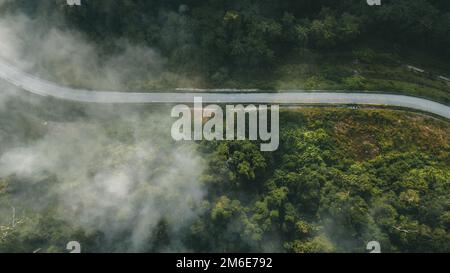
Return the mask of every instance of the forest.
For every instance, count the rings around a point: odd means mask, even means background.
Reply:
[[[393,110],[360,109],[354,110],[331,108],[306,108],[281,112],[280,148],[275,152],[260,152],[258,143],[249,141],[199,142],[193,146],[167,141],[169,133],[157,128],[154,119],[164,122],[153,110],[143,107],[137,116],[129,117],[136,109],[113,108],[93,109],[63,103],[58,109],[42,111],[39,103],[24,112],[22,102],[12,100],[1,115],[3,143],[9,143],[8,147],[25,147],[12,150],[3,145],[1,161],[0,199],[3,223],[1,227],[0,252],[64,252],[65,243],[75,238],[83,245],[83,252],[155,252],[178,251],[211,252],[366,252],[367,241],[378,240],[384,252],[449,252],[450,203],[449,127],[447,122],[419,114]],[[23,160],[28,168],[11,166],[9,160]],[[29,152],[39,160],[43,155],[50,163],[35,162]],[[11,225],[12,207],[16,210],[15,225]],[[116,176],[104,178],[101,174],[106,171]],[[134,172],[130,176],[126,172],[129,168]],[[44,125],[38,120],[47,120],[48,124]],[[138,129],[137,124],[150,128]],[[21,126],[14,125],[19,119]]]
[[[367,252],[368,241],[379,241],[382,252],[450,252],[450,127],[448,121],[424,113],[379,107],[311,106],[280,109],[280,145],[276,152],[261,152],[257,141],[174,142],[170,136],[170,105],[99,105],[76,103],[34,96],[0,82],[0,252],[67,252],[66,243],[78,240],[84,252]],[[0,43],[10,45],[9,50],[26,61],[24,67],[42,77],[71,86],[147,91],[187,88],[255,88],[267,91],[304,89],[384,91],[423,97],[449,105],[450,85],[435,76],[450,76],[450,2],[446,0],[382,0],[382,6],[368,6],[365,0],[194,0],[188,1],[172,0],[82,1],[81,6],[68,6],[66,1],[53,0],[37,1],[0,1]],[[406,64],[424,68],[427,72],[421,75],[408,70]],[[24,42],[4,38],[15,30]]]
[[[450,3],[445,0],[383,0],[382,6],[369,6],[365,0],[283,0],[230,0],[184,1],[174,0],[84,1],[81,6],[69,6],[63,1],[56,0],[36,1],[19,0],[8,2],[1,7],[0,11],[24,13],[45,28],[71,29],[81,34],[100,49],[98,54],[106,56],[124,51],[123,41],[152,48],[163,57],[170,72],[156,79],[129,80],[128,90],[161,90],[182,87],[207,88],[257,88],[265,90],[303,89],[358,90],[371,90],[410,94],[449,103],[448,95],[450,91],[448,83],[436,80],[436,75],[448,76],[448,64],[450,60]],[[428,75],[415,75],[405,69],[405,65],[415,65],[427,70]],[[187,81],[179,81],[180,76],[191,79],[190,86],[180,86]]]

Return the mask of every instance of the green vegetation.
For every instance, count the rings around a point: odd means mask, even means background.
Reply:
[[[197,212],[194,218],[177,227],[176,237],[173,233],[175,222],[167,215],[162,215],[150,237],[139,251],[162,251],[170,245],[182,244],[185,250],[201,252],[258,251],[302,252],[365,252],[367,241],[378,240],[384,252],[448,252],[450,248],[449,222],[450,204],[449,128],[448,123],[418,114],[389,110],[305,109],[281,112],[281,136],[280,149],[274,153],[260,153],[256,142],[200,142],[197,149],[208,163],[199,181],[207,191],[201,202],[189,205]],[[2,219],[10,219],[10,207],[14,204],[21,213],[14,228],[4,220],[1,228],[0,251],[27,252],[40,248],[42,252],[64,251],[65,242],[75,238],[83,244],[83,251],[123,251],[127,249],[127,236],[133,225],[112,237],[100,229],[84,229],[75,222],[60,218],[58,200],[51,196],[52,186],[63,182],[50,173],[38,178],[42,181],[34,186],[16,176],[4,177],[0,182],[0,201],[2,205]],[[90,173],[124,156],[137,144],[131,140],[133,129],[128,120],[104,122],[103,128],[116,145],[104,147],[103,153],[110,159],[90,165]],[[158,191],[149,179],[144,188],[156,190],[160,201],[181,197],[170,191]],[[33,209],[18,201],[24,193],[29,203],[45,197],[45,207]],[[154,170],[158,173],[165,168],[161,165]],[[168,150],[167,144],[163,144],[161,150]],[[68,107],[64,111],[74,112]]]
[[[366,252],[367,241],[379,240],[383,252],[450,252],[450,128],[448,122],[416,113],[388,110],[330,108],[283,110],[280,115],[280,148],[272,153],[259,152],[259,143],[251,141],[176,143],[169,136],[170,106],[79,104],[9,92],[0,98],[0,252],[63,252],[67,242],[75,240],[81,243],[83,252],[153,252],[176,251],[214,252]],[[170,0],[82,1],[81,7],[68,7],[65,1],[18,1],[5,1],[0,7],[1,14],[25,14],[2,22],[2,26],[25,20],[33,26],[33,32],[24,27],[24,36],[53,38],[46,44],[21,46],[12,42],[18,56],[39,55],[30,66],[56,81],[77,85],[85,81],[102,88],[112,82],[116,87],[131,90],[167,89],[181,87],[256,88],[270,90],[303,89],[357,90],[398,92],[450,103],[450,84],[436,79],[437,74],[449,77],[450,51],[450,2],[446,0],[383,0],[382,7],[369,7],[364,0],[285,0]],[[413,72],[405,66],[412,65],[425,69],[426,73]],[[62,31],[47,37],[49,29]],[[68,51],[58,50],[69,42]]]
[[[16,1],[4,5],[3,10],[7,12],[19,10],[26,12],[30,17],[44,20],[43,25],[65,29],[72,28],[85,34],[89,41],[93,41],[102,49],[100,55],[117,54],[124,50],[118,40],[125,40],[154,49],[167,60],[168,70],[156,79],[143,79],[127,83],[130,90],[170,89],[179,87],[216,88],[256,88],[268,90],[279,89],[354,89],[405,93],[449,103],[450,84],[436,79],[437,74],[449,77],[450,49],[450,4],[445,0],[384,0],[381,7],[369,7],[365,1],[345,0],[341,1],[323,0],[292,0],[280,2],[275,0],[189,1],[134,0],[130,1],[87,1],[77,8],[67,6],[64,1],[48,1],[40,2]],[[414,65],[427,70],[426,74],[415,73],[406,69],[404,65]]]
[[[384,251],[403,251],[407,252],[424,251],[448,251],[450,247],[448,219],[450,194],[449,135],[448,124],[417,115],[389,111],[301,110],[282,114],[281,148],[275,154],[263,154],[257,151],[257,146],[251,142],[234,143],[224,142],[205,145],[210,157],[210,170],[204,179],[210,190],[207,206],[207,213],[194,225],[192,242],[202,242],[202,247],[194,247],[198,251],[212,250],[219,251],[260,251],[278,249],[296,252],[365,251],[365,243],[372,240],[380,241]]]
[[[436,75],[440,75],[438,71],[433,71],[430,67],[432,74],[413,72],[404,65],[406,61],[394,54],[378,53],[368,48],[346,52],[326,54],[314,54],[310,51],[304,52],[298,57],[285,62],[276,69],[274,78],[267,80],[266,84],[272,83],[274,89],[283,90],[303,89],[348,90],[358,90],[399,93],[428,98],[446,103],[450,102],[449,98],[450,84],[437,79]]]

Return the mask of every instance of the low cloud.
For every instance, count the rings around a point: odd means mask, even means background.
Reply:
[[[40,22],[36,19],[31,19],[22,14],[4,15],[0,20],[0,57],[26,71],[52,81],[65,85],[81,88],[104,90],[127,90],[135,81],[146,82],[157,81],[166,71],[166,60],[152,49],[139,45],[133,45],[124,40],[115,41],[118,52],[117,54],[108,54],[98,49],[95,44],[86,40],[82,34],[72,30],[65,30],[52,26],[39,27]]]
[[[163,220],[170,224],[171,243],[161,251],[183,250],[176,233],[191,222],[198,213],[195,209],[203,200],[205,190],[199,182],[199,177],[203,171],[203,162],[194,145],[173,143],[170,137],[170,113],[161,112],[142,106],[136,109],[116,106],[77,105],[75,113],[70,112],[70,106],[65,107],[65,102],[40,99],[31,102],[29,98],[34,96],[2,83],[0,89],[0,139],[2,145],[0,152],[0,179],[6,179],[13,183],[20,183],[22,192],[11,197],[18,210],[34,210],[38,212],[56,206],[56,215],[72,225],[81,227],[89,231],[101,231],[108,241],[121,240],[122,246],[117,251],[144,251],[157,225]],[[64,85],[105,90],[125,90],[135,81],[152,81],[165,72],[165,60],[152,49],[122,41],[116,41],[121,53],[105,56],[79,33],[52,27],[48,28],[40,27],[37,21],[22,14],[9,14],[0,18],[0,58],[5,59],[24,70]],[[25,189],[38,186],[45,192],[27,193]]]

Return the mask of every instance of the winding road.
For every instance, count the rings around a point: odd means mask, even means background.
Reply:
[[[329,92],[321,90],[312,91],[294,90],[284,91],[279,93],[261,92],[241,92],[234,90],[234,92],[163,92],[141,93],[85,90],[66,87],[36,77],[20,70],[4,61],[0,60],[0,78],[16,86],[34,94],[72,101],[96,103],[192,103],[195,97],[202,97],[203,103],[222,103],[237,104],[242,103],[275,104],[291,105],[304,104],[344,104],[377,105],[401,107],[422,111],[438,115],[445,118],[450,119],[450,107],[440,103],[421,98],[403,95],[398,95],[382,93],[356,93],[343,91],[337,92]]]

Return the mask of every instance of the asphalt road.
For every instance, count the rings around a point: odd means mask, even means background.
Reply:
[[[34,94],[53,97],[66,100],[82,102],[99,103],[192,103],[195,97],[202,97],[204,103],[220,103],[237,104],[241,103],[272,104],[292,105],[297,104],[345,104],[378,105],[401,107],[432,113],[450,119],[450,107],[436,102],[411,96],[380,93],[363,93],[340,91],[342,92],[330,92],[319,90],[313,92],[309,92],[301,90],[292,90],[288,92],[273,93],[263,92],[240,92],[236,89],[231,92],[154,92],[144,93],[100,91],[77,89],[62,86],[33,76],[18,69],[4,61],[0,60],[0,78],[16,86]]]

